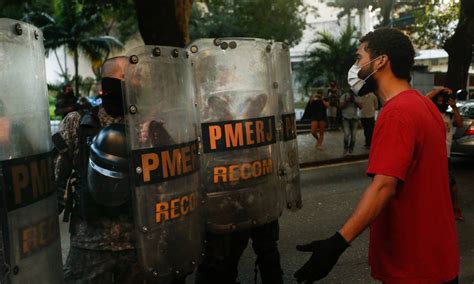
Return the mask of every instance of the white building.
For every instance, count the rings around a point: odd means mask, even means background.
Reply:
[[[446,75],[448,68],[449,55],[444,49],[428,49],[424,50],[418,50],[415,59],[415,66],[423,71],[416,71],[412,72],[412,83],[413,87],[425,93],[432,89],[435,86],[443,86],[445,83]],[[474,67],[471,63],[468,73],[468,77],[466,89],[468,90],[469,96],[470,98],[474,98]]]

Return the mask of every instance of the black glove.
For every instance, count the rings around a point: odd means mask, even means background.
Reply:
[[[350,245],[338,231],[333,236],[325,240],[318,240],[306,245],[298,245],[295,249],[305,252],[313,252],[311,257],[294,275],[298,282],[312,283],[327,276],[338,260],[340,256]]]

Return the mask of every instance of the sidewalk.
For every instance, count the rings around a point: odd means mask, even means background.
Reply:
[[[299,159],[300,167],[302,168],[349,161],[359,160],[368,158],[369,150],[364,147],[365,140],[362,129],[358,129],[357,132],[355,147],[352,155],[344,155],[343,142],[344,136],[342,130],[329,131],[325,132],[323,144],[323,150],[315,149],[316,141],[310,133],[306,134],[301,134],[297,136],[298,143]]]

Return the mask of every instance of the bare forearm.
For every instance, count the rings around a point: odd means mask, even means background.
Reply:
[[[349,242],[351,242],[365,230],[375,219],[380,213],[390,198],[395,194],[396,184],[388,183],[383,182],[374,178],[373,182],[371,184],[366,190],[363,195],[352,215],[339,231],[344,238]]]
[[[454,121],[455,126],[459,128],[462,127],[463,123],[463,120],[461,116],[457,107],[453,107]]]

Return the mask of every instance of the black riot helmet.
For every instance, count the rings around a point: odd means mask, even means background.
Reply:
[[[95,201],[100,205],[111,207],[115,207],[125,204],[130,198],[131,192],[128,172],[129,166],[129,162],[126,144],[125,127],[123,124],[112,124],[100,131],[95,137],[91,146],[88,168],[88,187],[91,194]]]

